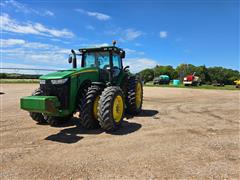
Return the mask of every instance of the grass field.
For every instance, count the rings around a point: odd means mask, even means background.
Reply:
[[[0,79],[0,83],[39,83],[39,80],[37,79]]]
[[[145,86],[154,87],[165,87],[180,88],[198,89],[208,89],[223,90],[240,90],[240,88],[236,88],[235,85],[226,85],[222,87],[218,86],[209,85],[193,86],[185,86],[182,84],[178,85],[180,86],[171,85],[173,84],[167,85],[153,85],[153,83],[151,82],[147,83],[146,82]]]
[[[236,88],[235,85],[226,85],[223,87],[219,87],[210,85],[194,86],[185,86],[182,84],[178,85],[180,86],[175,86],[171,84],[169,85],[153,85],[153,83],[151,82],[147,83],[146,82],[145,86],[154,87],[167,87],[178,88],[182,88],[199,89],[209,89],[226,90],[240,90],[240,88]],[[0,84],[9,83],[39,83],[39,80],[37,79],[0,79]]]

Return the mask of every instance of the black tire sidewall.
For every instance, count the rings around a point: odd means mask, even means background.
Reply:
[[[81,124],[83,125],[83,127],[90,129],[99,127],[99,123],[97,118],[96,120],[93,113],[93,109],[94,101],[96,98],[96,97],[101,95],[102,90],[100,87],[93,85],[88,88],[87,92],[82,95],[78,107],[79,105],[80,116],[79,116]]]
[[[123,93],[120,87],[116,86],[111,86],[106,88],[105,89],[100,98],[100,102],[98,107],[99,111],[99,121],[100,125],[104,130],[108,131],[112,131],[118,129],[121,125],[122,124],[125,112],[125,102]],[[121,96],[123,103],[123,109],[122,116],[119,122],[114,121],[113,110],[114,101],[117,96]],[[110,102],[110,106],[109,104]]]
[[[130,78],[129,76],[128,92],[126,100],[126,109],[127,107],[126,111],[127,113],[132,115],[136,115],[141,112],[142,108],[143,100],[143,87],[142,83],[140,79],[134,76],[131,76]],[[137,107],[136,102],[136,92],[137,84],[140,83],[141,87],[141,103],[139,107]]]
[[[42,113],[34,112],[29,112],[30,117],[35,121],[37,121],[35,122],[42,124],[40,123],[45,123],[47,122]],[[43,94],[40,88],[38,88],[30,95],[35,96],[41,96]]]
[[[110,110],[111,114],[110,112],[111,118],[113,122],[116,127],[120,126],[122,122],[124,117],[125,110],[124,106],[125,108],[125,102],[123,97],[123,93],[122,95],[121,91],[116,91],[116,92],[111,100],[111,106]],[[117,122],[114,120],[113,113],[113,109],[114,101],[117,96],[121,96],[123,103],[123,109],[122,116],[119,122]]]

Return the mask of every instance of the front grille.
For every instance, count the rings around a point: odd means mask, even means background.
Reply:
[[[70,79],[68,79],[68,81],[63,84],[53,84],[52,85],[51,80],[46,80],[46,83],[44,84],[40,84],[40,87],[43,93],[43,95],[48,96],[57,96],[60,102],[61,108],[62,109],[67,109],[69,105],[70,87]]]

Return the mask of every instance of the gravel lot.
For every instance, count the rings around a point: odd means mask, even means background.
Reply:
[[[0,169],[0,179],[161,179],[165,178],[172,179],[190,179],[195,178],[199,179],[212,178],[221,179],[225,178],[240,179],[240,143],[239,139],[240,91],[201,90],[149,87],[144,87],[144,99],[143,112],[137,117],[126,119],[121,129],[112,134],[108,134],[100,130],[86,130],[82,128],[74,117],[70,122],[59,127],[51,127],[47,125],[39,125],[31,120],[27,112],[19,109],[19,98],[30,94],[39,85],[35,84],[1,84],[1,90],[5,94],[0,94],[1,101],[0,136],[1,134],[0,151],[1,158]]]

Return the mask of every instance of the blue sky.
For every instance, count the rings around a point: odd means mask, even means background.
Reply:
[[[239,2],[236,0],[221,1],[213,0],[183,0],[149,1],[143,0],[123,1],[98,0],[82,1],[54,1],[23,1],[7,0],[1,2],[1,66],[6,67],[46,68],[65,69],[71,66],[67,63],[67,59],[70,49],[76,49],[87,46],[95,46],[111,44],[112,40],[117,40],[117,45],[126,50],[127,56],[123,63],[130,66],[132,71],[136,72],[145,68],[151,68],[158,64],[163,65],[171,65],[175,67],[182,63],[190,63],[195,65],[218,66],[223,66],[227,68],[239,69]]]

